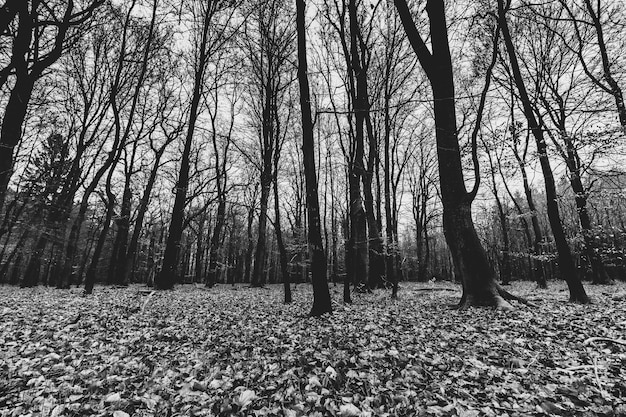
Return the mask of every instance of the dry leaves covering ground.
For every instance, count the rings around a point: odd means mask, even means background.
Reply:
[[[336,304],[333,316],[307,318],[312,291],[305,284],[297,287],[292,305],[282,305],[282,288],[257,289],[221,287],[209,290],[188,286],[150,295],[144,288],[96,288],[94,296],[84,298],[78,290],[0,288],[0,416],[290,416],[527,416],[532,415],[601,416],[626,416],[626,345],[626,320],[624,284],[588,287],[595,304],[583,306],[565,303],[566,293],[562,283],[552,283],[550,290],[536,290],[530,283],[513,285],[512,292],[532,298],[537,307],[518,306],[512,313],[478,309],[459,312],[448,308],[460,295],[448,284],[403,284],[398,302],[390,301],[386,292],[355,296],[354,305]],[[331,288],[335,300],[341,300],[341,288]]]

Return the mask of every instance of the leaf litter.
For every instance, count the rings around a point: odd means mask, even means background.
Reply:
[[[553,283],[549,290],[538,290],[530,283],[515,283],[511,291],[531,299],[536,307],[519,306],[512,312],[499,312],[487,309],[452,310],[448,307],[459,299],[451,284],[403,284],[398,301],[390,300],[388,291],[354,295],[354,305],[334,304],[334,313],[317,318],[307,317],[312,295],[309,286],[299,284],[293,291],[294,303],[283,305],[281,286],[258,289],[222,286],[208,290],[195,286],[181,286],[169,292],[148,292],[144,287],[98,288],[91,297],[82,296],[79,289],[72,290],[0,288],[0,416],[284,416],[288,417],[415,416],[625,416],[626,412],[626,338],[625,284],[588,287],[594,303],[586,306],[566,303],[566,290],[560,283]],[[341,300],[341,287],[330,287],[335,300]]]

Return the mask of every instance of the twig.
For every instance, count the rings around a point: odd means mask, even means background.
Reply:
[[[566,368],[556,368],[557,371],[572,373],[576,371],[589,369],[592,368],[596,369],[597,372],[597,364],[593,364],[595,365],[584,365],[574,366]]]
[[[624,346],[626,346],[626,340],[618,339],[614,339],[602,337],[591,337],[584,341],[583,344],[585,346],[595,342],[605,342],[612,343]]]
[[[154,295],[155,291],[152,291],[147,297],[143,304],[142,308],[141,309],[141,313],[143,314],[148,303],[152,297]]]
[[[602,385],[599,378],[597,362],[595,357],[593,357],[593,367],[594,371],[595,381],[600,391],[603,391]]]

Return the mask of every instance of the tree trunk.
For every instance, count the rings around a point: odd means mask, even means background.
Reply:
[[[504,0],[498,0],[498,16],[502,33],[510,63],[514,80],[517,87],[529,127],[535,139],[541,167],[545,183],[548,217],[554,237],[559,257],[559,268],[568,286],[570,293],[570,302],[588,303],[589,299],[576,270],[571,252],[561,223],[555,183],[547,152],[547,147],[542,128],[538,123],[533,112],[532,105],[526,89],[523,77],[521,73],[505,14],[509,4],[505,7]]]
[[[507,285],[510,283],[511,275],[510,249],[510,244],[508,231],[509,227],[505,211],[497,189],[496,176],[496,169],[489,149],[485,147],[489,162],[492,186],[492,192],[495,199],[496,203],[503,242],[502,257],[502,264],[500,274],[501,281],[503,285]]]
[[[459,307],[476,306],[493,306],[507,309],[512,307],[503,299],[487,256],[474,227],[471,211],[471,199],[465,187],[457,131],[453,72],[446,25],[444,5],[442,1],[428,0],[426,7],[430,22],[432,54],[428,49],[416,28],[405,0],[394,0],[402,22],[415,52],[430,81],[433,93],[437,149],[443,216],[444,234],[452,256],[456,274],[463,284],[463,293]]]
[[[117,232],[114,244],[114,249],[112,253],[108,270],[107,282],[111,284],[122,285],[127,283],[125,280],[126,275],[128,240],[131,211],[131,200],[132,194],[130,186],[131,176],[128,174],[125,183],[120,211],[120,217],[115,222],[117,228]]]
[[[3,114],[2,125],[0,129],[0,212],[3,208],[10,179],[13,172],[13,153],[21,138],[22,132],[22,128],[26,115],[28,105],[32,92],[34,84],[34,80],[27,75],[18,75],[15,85],[11,92]]]
[[[605,268],[599,252],[599,249],[594,240],[592,224],[587,208],[587,195],[578,172],[571,172],[570,183],[575,196],[575,201],[582,232],[585,248],[585,254],[591,266],[592,274],[592,282],[595,284],[607,284],[611,282]]]
[[[269,195],[271,184],[271,180],[270,173],[264,172],[261,178],[261,189],[260,206],[258,226],[258,236],[254,259],[253,271],[251,279],[251,287],[263,287],[265,284],[265,277],[264,268],[266,257],[266,242],[267,216]]]
[[[136,266],[135,265],[137,251],[145,217],[148,207],[152,190],[155,184],[161,158],[165,150],[165,145],[156,152],[154,164],[152,168],[137,210],[137,217],[134,224],[133,233],[131,237],[126,256],[126,263],[125,270],[126,276],[124,281],[128,283],[132,281]]]
[[[202,283],[206,281],[204,275],[204,245],[205,227],[206,219],[204,214],[201,214],[199,219],[198,230],[196,236],[196,250],[195,254],[194,277],[194,282]]]
[[[43,230],[40,234],[31,256],[22,279],[21,288],[38,286],[40,275],[41,263],[48,240],[48,230]]]
[[[251,278],[252,254],[254,246],[253,233],[252,229],[253,225],[254,215],[254,201],[251,207],[248,208],[247,221],[247,247],[245,255],[245,265],[244,282],[251,282]]]
[[[313,133],[313,123],[311,113],[311,102],[307,72],[306,41],[305,10],[305,0],[296,0],[297,15],[296,20],[298,49],[298,78],[299,84],[303,142],[302,150],[305,174],[306,188],[306,202],[308,217],[308,240],[311,257],[311,267],[313,291],[313,304],[310,315],[317,316],[332,311],[331,299],[326,276],[326,260],[321,236],[318,191],[315,163],[315,147]]]
[[[287,304],[292,302],[292,297],[290,283],[290,275],[288,265],[288,257],[286,248],[283,239],[281,224],[279,204],[279,196],[277,180],[275,179],[273,188],[274,190],[274,208],[275,218],[274,225],[279,253],[280,268],[284,287],[284,303]]]
[[[524,162],[516,153],[516,157],[522,175],[524,192],[531,217],[531,224],[533,231],[533,240],[532,245],[534,258],[533,265],[533,274],[539,288],[546,289],[547,287],[547,280],[543,268],[541,244],[543,240],[543,236],[539,222],[537,212],[529,182]]]
[[[115,202],[115,197],[111,190],[111,182],[115,167],[114,163],[108,175],[106,181],[106,189],[107,199],[105,219],[94,250],[91,261],[87,270],[85,280],[85,294],[91,294],[95,283],[97,269],[106,240],[114,212]]]

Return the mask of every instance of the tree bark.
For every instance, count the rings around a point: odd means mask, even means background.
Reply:
[[[279,253],[280,268],[281,272],[284,289],[284,303],[287,304],[292,302],[292,297],[290,283],[290,275],[288,267],[288,257],[286,248],[283,239],[281,224],[278,184],[277,178],[274,178],[274,183],[273,187],[274,193],[274,212],[275,216],[274,225]],[[276,159],[274,169],[276,174],[278,168]]]
[[[532,105],[526,89],[524,80],[522,76],[506,18],[506,12],[510,3],[505,4],[505,0],[498,0],[498,16],[502,33],[510,63],[513,77],[519,93],[525,115],[532,133],[535,139],[545,184],[548,215],[559,257],[559,268],[568,286],[570,294],[570,302],[589,303],[589,299],[576,270],[572,256],[561,222],[558,204],[556,188],[553,174],[547,154],[547,146],[542,128],[539,124],[533,112]]]
[[[210,15],[203,16],[201,39],[198,47],[200,51],[195,65],[194,82],[187,131],[175,191],[175,199],[168,231],[166,246],[161,271],[155,278],[154,284],[156,289],[165,290],[173,288],[178,278],[177,271],[183,228],[183,224],[189,178],[191,146],[193,141],[195,128],[198,116],[200,102],[204,89],[204,76],[208,59],[207,49],[210,24]]]
[[[303,142],[302,148],[306,185],[306,198],[308,218],[308,242],[311,255],[311,267],[313,291],[313,304],[310,314],[312,316],[318,316],[332,311],[331,299],[326,276],[326,259],[321,237],[318,191],[315,163],[315,149],[313,133],[313,123],[311,113],[311,104],[307,71],[305,11],[305,0],[296,0],[297,17],[296,15],[298,51],[298,78],[299,84]]]
[[[474,227],[471,211],[471,199],[465,187],[457,131],[453,72],[448,40],[444,6],[444,2],[436,0],[428,0],[426,7],[430,22],[432,54],[415,28],[406,0],[395,0],[396,7],[410,42],[430,81],[433,93],[438,163],[443,209],[443,220],[444,234],[451,253],[456,273],[463,283],[463,293],[459,307],[476,306],[492,306],[504,309],[511,308],[509,304],[500,294],[501,292],[495,280],[495,275]]]

